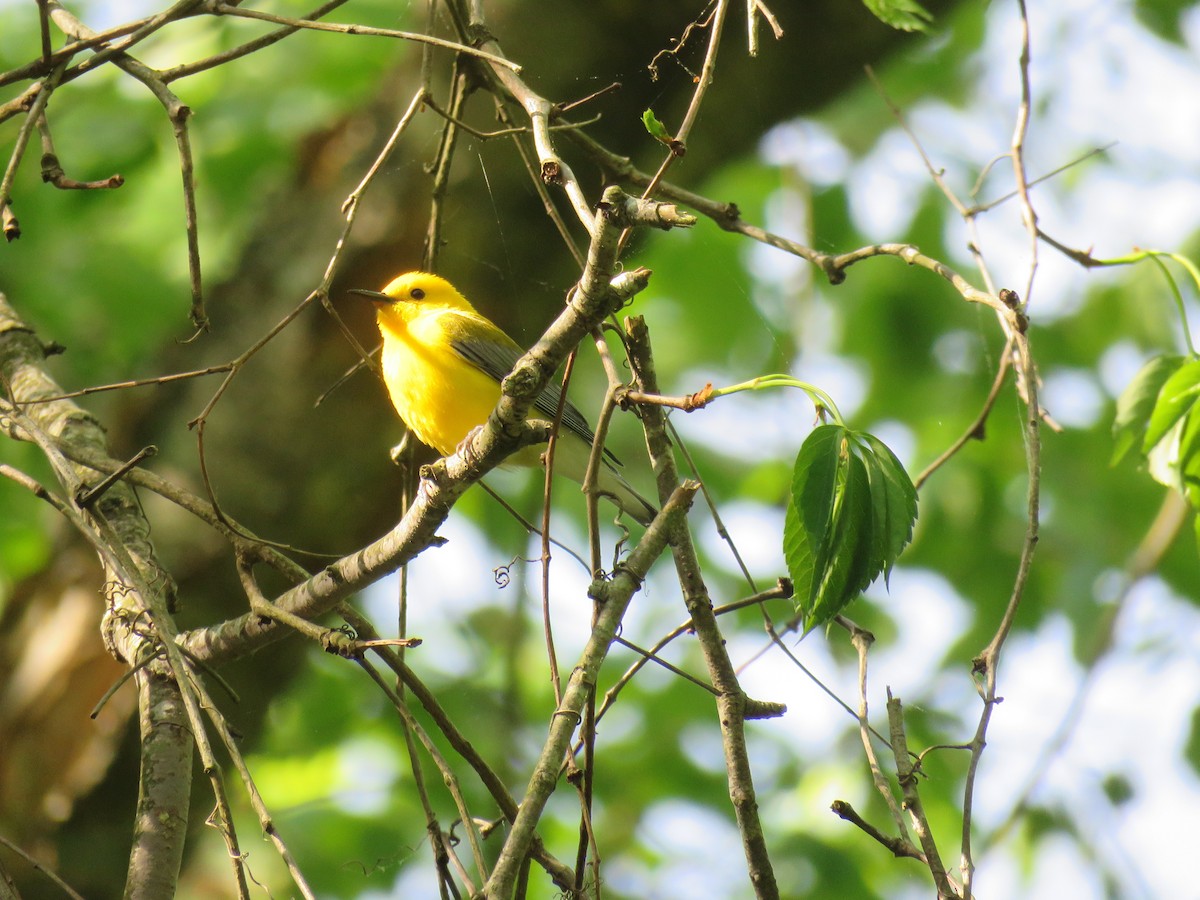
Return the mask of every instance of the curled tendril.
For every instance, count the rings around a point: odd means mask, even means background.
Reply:
[[[508,587],[511,582],[511,564],[506,564],[493,569],[494,580],[498,587],[502,589]]]

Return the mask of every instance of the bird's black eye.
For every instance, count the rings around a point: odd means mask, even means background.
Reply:
[[[426,295],[426,293],[423,289],[419,288],[413,288],[410,292],[410,297],[414,300],[418,301],[424,299]]]

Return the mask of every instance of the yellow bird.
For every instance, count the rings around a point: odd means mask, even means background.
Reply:
[[[445,456],[452,454],[474,428],[483,425],[501,397],[500,383],[524,353],[515,341],[475,309],[469,301],[445,279],[427,272],[409,272],[394,279],[381,291],[351,290],[375,302],[379,329],[383,338],[382,367],[385,384],[397,413],[416,437]],[[564,404],[554,463],[555,472],[582,483],[595,436],[580,411],[569,402]],[[655,514],[655,509],[615,471],[616,459],[605,450],[604,466],[599,471],[598,488],[636,521],[647,525]],[[536,399],[533,409],[552,422],[560,402],[561,388],[552,382]],[[545,444],[523,448],[506,461],[511,465],[540,466]]]

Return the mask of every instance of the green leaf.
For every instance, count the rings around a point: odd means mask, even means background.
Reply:
[[[1101,783],[1101,787],[1109,802],[1115,807],[1123,807],[1136,798],[1136,790],[1133,784],[1125,774],[1113,772],[1105,776]]]
[[[792,496],[798,503],[813,560],[814,578],[812,588],[815,592],[828,565],[833,546],[837,512],[844,475],[845,455],[842,448],[848,430],[842,426],[826,425],[814,429],[802,446],[797,458],[793,477]]]
[[[830,621],[869,585],[873,577],[870,572],[871,562],[872,527],[870,485],[865,464],[856,454],[848,453],[844,455],[846,465],[833,525],[828,565],[822,570],[817,570],[819,581],[804,615],[804,632]]]
[[[1143,442],[1143,453],[1149,453],[1194,405],[1200,393],[1200,360],[1192,360],[1182,364],[1163,383],[1150,416],[1149,422]]]
[[[1155,481],[1169,488],[1185,491],[1180,466],[1179,450],[1186,419],[1179,418],[1168,431],[1146,454],[1148,472]]]
[[[794,594],[798,606],[804,609],[805,598],[811,598],[814,592],[813,577],[813,564],[811,546],[793,495],[789,494],[785,515],[783,538],[783,548],[784,556],[794,588]]]
[[[796,590],[797,602],[802,608],[816,593],[832,541],[835,494],[838,477],[838,449],[846,429],[836,425],[823,425],[814,430],[800,447],[792,473],[792,489],[787,498],[787,511],[784,518],[784,559]],[[816,564],[816,547],[821,547],[822,562],[819,571]]]
[[[872,502],[875,509],[875,527],[881,532],[876,535],[876,547],[880,549],[879,557],[886,585],[895,561],[911,539],[918,512],[917,494],[911,480],[899,460],[885,444],[873,435],[864,433],[861,437],[871,451],[865,454],[871,479]]]
[[[665,126],[654,114],[652,110],[648,108],[643,112],[642,121],[648,133],[659,142],[669,147],[673,155],[681,157],[687,153],[685,144],[669,133]]]
[[[642,115],[642,121],[648,133],[657,140],[665,144],[670,144],[674,137],[667,130],[665,126],[655,115],[651,109],[647,108]]]
[[[1185,742],[1183,755],[1185,760],[1189,764],[1194,775],[1200,775],[1200,707],[1192,709],[1191,718],[1191,723],[1188,735]]]
[[[1200,507],[1200,413],[1194,405],[1181,421],[1182,427],[1179,433],[1179,441],[1178,454],[1180,477],[1189,500],[1194,507]]]
[[[1171,374],[1183,364],[1185,358],[1178,356],[1158,356],[1147,361],[1118,398],[1112,430],[1114,446],[1111,464],[1116,465],[1127,456],[1134,447],[1140,446],[1144,438],[1156,400],[1164,384]]]
[[[1181,28],[1181,21],[1184,13],[1191,8],[1192,4],[1189,0],[1135,0],[1134,11],[1138,20],[1150,30],[1160,37],[1182,47],[1186,46],[1186,41]]]
[[[797,606],[806,612],[812,608],[823,584],[833,541],[838,494],[838,473],[840,449],[845,432],[843,426],[825,425],[814,429],[803,444],[796,458],[785,520],[783,548],[789,574],[794,584]]]
[[[890,541],[891,500],[886,485],[886,478],[879,458],[869,448],[860,445],[861,458],[865,467],[869,483],[869,495],[871,506],[871,541],[869,563],[870,577],[868,584],[887,566],[888,552]]]
[[[802,447],[796,461],[784,528],[784,553],[795,588],[797,605],[803,615],[805,632],[832,619],[882,572],[889,575],[896,558],[911,538],[917,507],[916,491],[899,461],[883,443],[869,434],[858,434],[838,425],[825,425],[814,430]]]
[[[863,0],[866,8],[881,21],[895,29],[907,31],[928,31],[929,25],[933,20],[933,15],[914,0]]]

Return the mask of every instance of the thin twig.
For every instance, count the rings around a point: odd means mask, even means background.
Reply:
[[[430,210],[422,256],[422,271],[437,272],[437,260],[442,244],[442,228],[445,198],[459,133],[461,127],[458,120],[467,99],[472,82],[460,68],[459,60],[456,56],[451,77],[451,95],[449,112],[444,114],[445,124],[442,131],[437,152],[432,166],[433,180],[430,192]],[[430,96],[429,82],[423,73],[422,83],[425,88],[424,104],[441,113]]]
[[[341,604],[337,610],[361,637],[374,645],[376,655],[401,679],[405,689],[416,697],[434,724],[457,754],[474,770],[484,788],[489,792],[507,821],[515,820],[519,807],[506,787],[504,781],[487,763],[438,702],[435,696],[393,648],[374,644],[379,635],[371,623],[349,604]],[[563,890],[569,890],[574,882],[574,872],[547,852],[540,838],[535,836],[531,849],[531,855],[551,876],[556,886]]]
[[[1027,514],[1026,529],[1012,589],[1004,613],[990,642],[973,662],[973,670],[982,677],[981,694],[983,707],[973,740],[964,789],[961,871],[964,895],[970,898],[974,866],[972,851],[972,835],[974,792],[979,763],[986,744],[987,732],[995,706],[1000,700],[997,693],[997,677],[1000,654],[1011,630],[1029,578],[1033,557],[1039,538],[1040,481],[1041,477],[1040,428],[1041,418],[1037,401],[1037,382],[1026,334],[1018,337],[1014,353],[1024,373],[1024,382],[1029,395],[1023,414],[1027,479]]]
[[[552,720],[549,734],[530,779],[528,788],[485,890],[489,896],[510,898],[523,860],[528,852],[538,822],[555,786],[559,766],[581,717],[586,698],[594,689],[596,678],[634,593],[638,590],[651,564],[665,549],[670,528],[682,520],[694,494],[694,487],[684,486],[672,496],[623,565],[610,581],[594,583],[593,590],[605,599],[596,625],[572,672],[560,705]]]
[[[223,65],[270,46],[302,29],[300,25],[287,25],[258,38],[209,57],[161,71],[161,78],[165,84]],[[302,19],[306,20],[320,19],[349,0],[329,0]]]
[[[915,859],[927,865],[926,856],[910,841],[900,838],[888,836],[865,820],[847,801],[835,800],[831,805],[831,810],[842,819],[851,823],[889,850],[897,857],[905,857]]]
[[[904,797],[904,805],[910,816],[925,858],[925,863],[936,885],[939,899],[969,897],[969,892],[960,893],[950,879],[941,860],[923,805],[917,783],[917,770],[908,750],[904,725],[902,704],[898,698],[893,697],[889,688],[887,704],[890,740],[900,787]]]
[[[1030,32],[1026,0],[1018,0],[1018,7],[1020,11],[1021,39],[1019,62],[1020,82],[1020,97],[1011,145],[1011,157],[1023,222],[1028,235],[1030,247],[1029,272],[1024,294],[1024,303],[1028,308],[1039,263],[1038,219],[1030,197],[1025,162],[1025,144],[1027,137],[1032,105],[1030,75]]]
[[[0,181],[0,210],[9,210],[12,190],[17,169],[23,157],[30,138],[45,108],[51,94],[55,89],[64,72],[65,63],[60,65],[40,83],[40,89],[33,98],[24,123],[18,132],[8,164]],[[5,234],[14,229],[19,236],[19,226],[5,222]]]
[[[694,625],[713,685],[719,692],[716,705],[721,732],[730,794],[752,885],[757,897],[766,900],[780,896],[758,812],[745,738],[745,720],[749,701],[740,685],[715,616],[689,530],[679,526],[672,535],[672,553],[685,604]],[[660,498],[677,482],[678,474],[667,438],[661,408],[650,406],[643,409],[643,422],[647,432],[647,441],[659,486]],[[628,320],[630,357],[639,387],[646,393],[659,394],[646,326],[642,319],[635,317]]]
[[[298,864],[280,833],[260,793],[238,745],[226,722],[200,680],[194,679],[191,686],[203,700],[205,709],[241,779],[250,803],[256,814],[264,835],[273,845],[286,867],[301,895],[308,900],[315,900],[315,894],[302,873]],[[240,871],[242,860],[235,843],[229,847],[231,860]],[[232,835],[232,817],[222,823],[222,830],[227,827]],[[219,768],[213,765],[215,771],[209,777],[219,779]],[[223,808],[223,816],[230,816],[226,804]],[[214,784],[219,786],[219,780],[214,780]]]
[[[215,14],[261,20],[294,28],[364,36],[374,36],[411,41],[433,46],[478,58],[492,65],[504,67],[515,73],[521,71],[521,66],[501,56],[463,44],[445,40],[425,33],[378,28],[356,24],[329,23],[281,16],[259,10],[248,9],[223,3],[216,3],[213,8]]]
[[[1053,733],[1042,746],[1023,785],[1016,793],[1008,814],[1000,825],[987,835],[985,849],[1001,844],[1022,815],[1027,812],[1030,800],[1059,754],[1069,742],[1085,711],[1087,702],[1098,680],[1101,665],[1115,647],[1121,615],[1127,607],[1137,585],[1158,569],[1164,555],[1174,544],[1191,511],[1184,497],[1176,491],[1168,489],[1156,516],[1137,547],[1126,562],[1118,595],[1105,610],[1098,624],[1091,648],[1086,655],[1085,670],[1066,709]]]
[[[919,473],[913,482],[914,488],[919,491],[925,482],[940,468],[952,458],[971,440],[983,440],[985,432],[985,425],[997,399],[1007,373],[1011,365],[1011,347],[1006,347],[1000,358],[1000,362],[987,397],[975,419],[949,447]]]
[[[659,655],[666,646],[677,638],[692,631],[693,625],[690,618],[662,636],[650,649],[642,649],[621,638],[621,643],[639,654],[639,659],[633,663],[607,691],[597,714],[597,722],[612,707],[621,691],[648,662],[655,662],[692,681],[707,691],[715,693],[715,688],[679,670],[662,660]],[[714,608],[714,614],[718,616],[751,606],[760,605],[769,600],[790,597],[791,586],[780,583],[774,587],[750,597]]]
[[[71,900],[86,900],[83,896],[77,892],[52,870],[43,865],[33,856],[28,853],[18,845],[0,834],[0,843],[19,856],[35,871],[40,872],[48,879]]]
[[[905,844],[912,845],[902,812],[882,771],[871,739],[872,733],[868,716],[868,692],[867,687],[868,651],[875,639],[873,634],[856,626],[850,632],[851,641],[857,653],[858,661],[859,704],[857,717],[859,722],[859,731],[875,788],[886,804],[899,833],[899,840]]]
[[[402,697],[385,681],[372,663],[365,658],[360,657],[357,662],[385,695],[408,731],[415,735],[436,766],[452,798],[466,831],[477,871],[481,878],[486,878],[488,873],[487,864],[480,840],[479,832],[471,815],[457,777],[426,731],[412,714]],[[460,873],[471,896],[475,896],[477,888],[465,877],[465,873]]]

